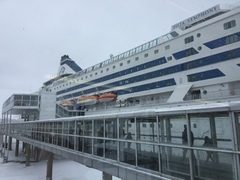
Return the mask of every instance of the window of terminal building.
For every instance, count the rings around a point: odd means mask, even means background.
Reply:
[[[226,23],[224,23],[224,30],[226,30],[232,28],[236,26],[236,22],[237,21],[234,20],[230,21]]]
[[[185,38],[185,44],[189,43],[194,41],[194,37],[192,36]]]

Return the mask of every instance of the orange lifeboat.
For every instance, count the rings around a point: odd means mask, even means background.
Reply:
[[[65,106],[72,106],[76,103],[72,100],[63,100],[65,101],[60,101],[58,104]]]
[[[116,94],[112,93],[105,93],[100,95],[98,100],[100,101],[98,102],[108,102],[113,100],[118,96]]]
[[[79,98],[78,97],[77,104],[82,105],[92,105],[97,103],[99,96],[97,95],[93,95],[89,96],[83,96]]]

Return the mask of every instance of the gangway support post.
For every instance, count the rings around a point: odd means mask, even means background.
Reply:
[[[25,145],[26,149],[26,164],[24,165],[29,166],[30,166],[30,144],[25,143],[26,147]]]
[[[15,156],[18,157],[19,153],[19,141],[20,140],[16,139],[16,143],[15,152]]]
[[[7,148],[10,150],[12,150],[12,137],[9,136],[8,143],[9,147]]]
[[[53,160],[54,154],[52,152],[48,152],[47,168],[46,176],[46,180],[52,180],[52,174],[53,164]]]
[[[109,173],[102,172],[102,180],[112,180],[112,175],[108,174]]]

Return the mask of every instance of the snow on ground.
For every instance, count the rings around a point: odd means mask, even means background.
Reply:
[[[26,167],[25,164],[26,157],[24,153],[22,151],[21,153],[21,148],[19,148],[19,156],[15,158],[15,144],[13,144],[13,150],[9,152],[9,162],[5,163],[3,163],[3,159],[4,158],[0,157],[0,180],[45,180],[46,178],[47,161],[43,160],[39,162],[34,162],[31,158],[30,166]],[[67,159],[59,158],[55,158],[53,164],[53,180],[102,180],[102,172],[91,168],[89,168],[81,164]],[[113,177],[113,180],[119,180],[119,178]]]

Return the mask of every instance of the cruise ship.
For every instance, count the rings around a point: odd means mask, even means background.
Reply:
[[[229,97],[239,93],[240,87],[240,13],[239,4],[234,5],[217,5],[184,20],[173,25],[170,32],[115,56],[110,54],[110,58],[86,69],[82,69],[67,55],[61,56],[60,66],[58,70],[57,77],[44,83],[43,89],[56,93],[56,102],[61,105],[66,106],[72,106],[72,109],[79,110],[97,111],[107,108],[119,108],[127,106],[143,106],[147,104],[161,104],[181,102],[192,100],[207,100],[215,98]]]
[[[217,5],[173,25],[170,32],[118,55],[110,55],[110,58],[86,69],[82,69],[67,54],[61,57],[59,69],[56,77],[45,82],[38,92],[30,94],[14,94],[4,102],[2,110],[2,119],[0,127],[0,153],[3,157],[4,162],[8,162],[8,155],[12,138],[16,138],[16,152],[18,152],[19,139],[26,148],[26,164],[30,164],[30,152],[34,153],[33,157],[40,158],[45,150],[49,156],[47,163],[47,179],[52,179],[52,170],[53,154],[62,156],[103,172],[103,179],[109,179],[113,175],[122,179],[147,179],[158,180],[163,179],[208,180],[235,180],[240,179],[240,20],[240,2],[234,5]],[[12,121],[12,115],[20,115],[20,120]],[[36,151],[30,148],[37,147]]]

